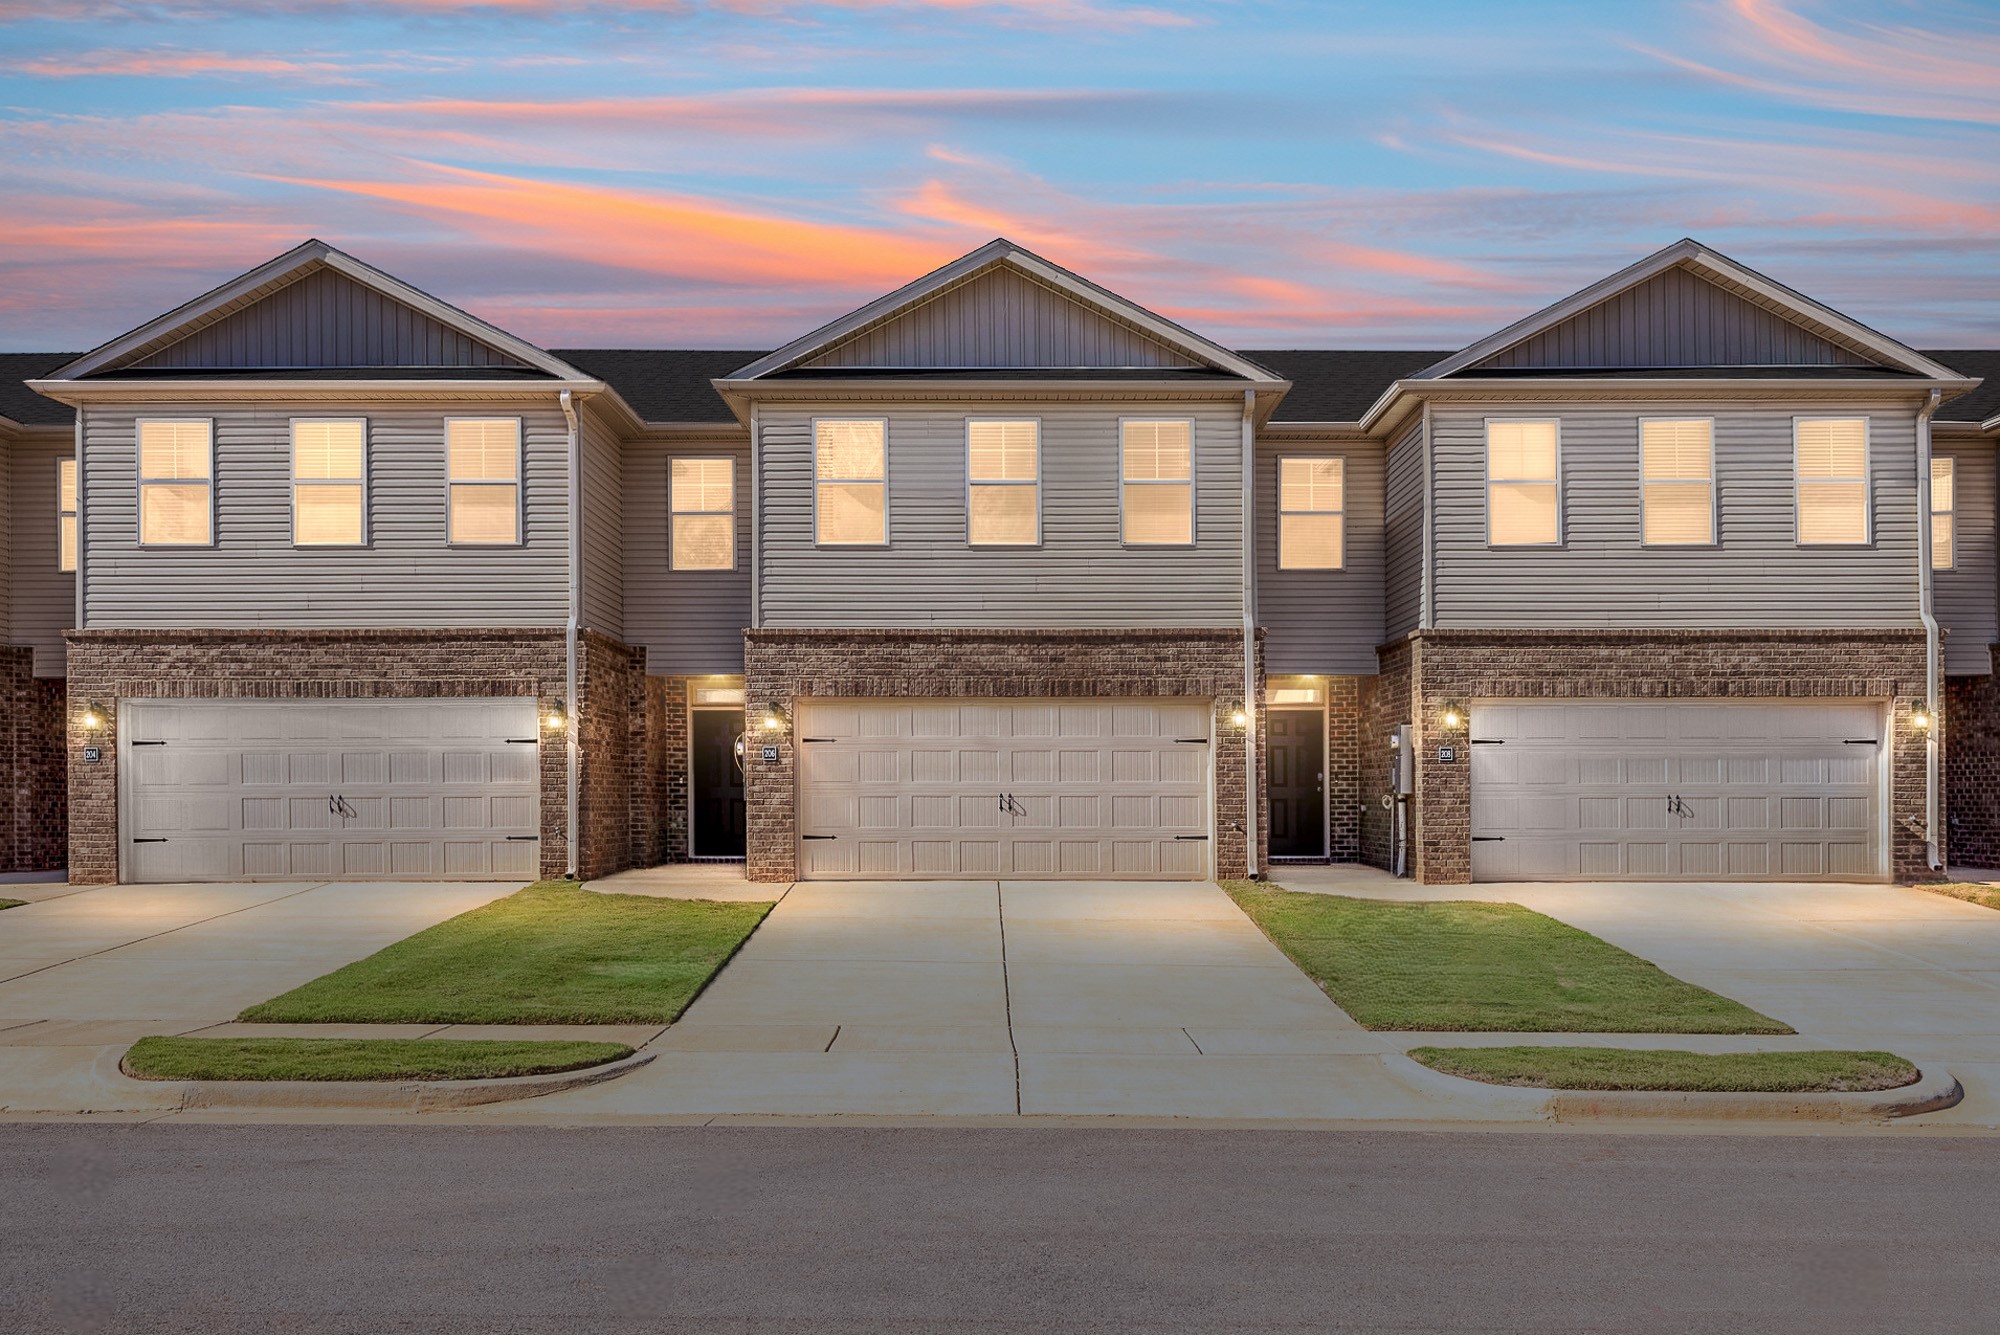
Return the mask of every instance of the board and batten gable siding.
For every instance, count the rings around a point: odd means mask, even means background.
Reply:
[[[1188,355],[1015,270],[1002,266],[947,290],[904,313],[861,332],[804,362],[807,368],[899,367],[920,368],[1197,368],[1200,364]]]
[[[1258,442],[1255,486],[1258,624],[1266,631],[1264,654],[1267,672],[1327,675],[1371,675],[1377,671],[1376,647],[1384,640],[1383,451],[1372,441],[1263,440]],[[1338,458],[1343,461],[1344,551],[1341,569],[1285,570],[1279,568],[1280,460],[1286,458]]]
[[[9,444],[8,503],[0,508],[0,523],[10,520],[7,549],[9,643],[33,647],[35,676],[63,677],[66,663],[65,632],[74,627],[76,574],[61,570],[58,513],[58,461],[74,456],[74,440],[66,435],[54,438],[32,435]]]
[[[648,674],[659,676],[742,673],[745,630],[750,625],[751,551],[749,445],[747,435],[702,440],[641,438],[628,443],[624,450],[625,627],[627,643],[646,649]],[[674,571],[670,562],[669,471],[672,458],[730,458],[734,467],[735,569],[726,571]]]
[[[1945,643],[1945,671],[1952,675],[1986,675],[1992,671],[1991,645],[2000,640],[2000,590],[1996,590],[1996,577],[2000,575],[2000,539],[1996,539],[1997,512],[1995,444],[1990,440],[1948,440],[1940,436],[1932,443],[1936,456],[1953,460],[1954,484],[1955,566],[1935,574],[1934,601],[1937,620],[1948,633]]]
[[[333,269],[321,268],[135,362],[132,369],[401,367],[522,367],[522,362]]]
[[[1918,626],[1915,405],[1887,405],[1879,400],[1840,403],[1638,402],[1536,406],[1519,402],[1436,407],[1432,419],[1435,537],[1433,573],[1436,623],[1439,627],[1885,628]],[[1871,545],[1802,547],[1795,543],[1793,424],[1795,416],[1867,418],[1870,424]],[[1712,418],[1718,506],[1717,546],[1649,548],[1641,545],[1640,418]],[[1485,423],[1487,418],[1559,420],[1563,545],[1489,548],[1486,533]]]
[[[1686,269],[1674,267],[1617,294],[1479,363],[1482,368],[1658,368],[1830,365],[1868,366],[1870,360]]]
[[[763,482],[760,616],[765,627],[784,628],[1216,626],[1238,624],[1242,616],[1242,401],[1180,400],[905,403],[764,406],[760,411]],[[815,547],[812,424],[814,417],[888,419],[888,547]],[[967,545],[966,418],[1040,418],[1042,539],[1040,547],[974,547]],[[1127,548],[1121,540],[1119,422],[1125,418],[1180,418],[1194,422],[1195,545]]]
[[[567,423],[552,397],[531,402],[178,404],[157,408],[95,407],[86,416],[85,618],[88,628],[385,627],[526,627],[563,625],[568,608]],[[368,421],[369,545],[365,548],[295,548],[291,542],[290,423],[293,418],[363,417]],[[139,548],[136,522],[135,421],[154,418],[204,418],[214,422],[215,546]],[[446,540],[444,422],[453,417],[516,417],[523,421],[524,540],[521,545],[450,547]]]
[[[624,486],[621,441],[616,430],[587,405],[579,410],[579,442],[581,451],[582,525],[581,533],[583,566],[581,624],[619,639],[624,637]]]
[[[1422,615],[1423,552],[1425,539],[1424,448],[1422,423],[1411,427],[1387,452],[1384,468],[1384,641],[1402,636],[1419,627]]]

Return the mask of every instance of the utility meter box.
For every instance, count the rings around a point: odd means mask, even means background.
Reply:
[[[1406,723],[1398,726],[1392,735],[1390,762],[1392,767],[1390,790],[1399,796],[1406,797],[1414,793],[1414,726]]]

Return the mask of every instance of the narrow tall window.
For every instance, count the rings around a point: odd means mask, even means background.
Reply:
[[[138,423],[139,483],[139,541],[146,546],[210,545],[213,540],[213,471],[211,422],[204,420],[151,420]]]
[[[1491,546],[1534,545],[1552,546],[1561,543],[1558,424],[1554,421],[1492,421],[1487,423],[1487,471],[1488,539]]]
[[[1122,541],[1132,545],[1190,545],[1193,541],[1192,421],[1185,419],[1169,420],[1131,420],[1121,423],[1122,495]]]
[[[457,545],[518,545],[521,540],[521,424],[518,418],[453,419],[446,422],[448,467],[448,542]]]
[[[1280,570],[1341,569],[1344,558],[1344,459],[1337,458],[1284,458],[1280,459],[1278,560]]]
[[[1947,570],[1955,568],[1955,462],[1951,457],[1933,457],[1931,463],[1931,501],[1932,569]]]
[[[294,546],[359,546],[366,542],[365,421],[347,419],[339,420],[297,420],[292,423],[292,499]]]
[[[973,545],[1036,545],[1039,541],[1039,423],[1034,420],[975,420],[967,423],[968,475],[968,541]]]
[[[735,563],[735,532],[733,502],[733,460],[728,458],[673,458],[670,465],[670,565],[673,570],[733,570]]]
[[[1642,468],[1642,541],[1649,546],[1712,545],[1715,540],[1715,499],[1712,422],[1708,419],[1648,419],[1641,422]]]
[[[78,489],[76,459],[71,458],[58,459],[59,571],[75,572],[78,561]]]
[[[887,543],[886,470],[886,421],[879,419],[861,420],[823,420],[815,422],[815,540],[822,545],[882,545]]]
[[[1795,420],[1795,449],[1797,500],[1796,541],[1801,545],[1867,544],[1870,540],[1868,460],[1868,430],[1866,418]]]

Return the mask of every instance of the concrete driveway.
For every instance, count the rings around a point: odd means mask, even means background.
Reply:
[[[227,1022],[242,1010],[443,920],[519,889],[514,883],[298,883],[6,888],[7,896],[34,901],[0,913],[0,1110],[132,1110],[164,1105],[142,1084],[117,1075],[116,1061],[132,1040],[146,1035],[189,1033]]]
[[[1215,884],[1102,882],[857,882],[758,887],[712,872],[627,874],[592,883],[600,891],[741,897],[783,892],[771,916],[675,1026],[651,1045],[660,1059],[617,1082],[493,1110],[493,1116],[546,1120],[744,1114],[822,1115],[1095,1116],[1312,1119],[1493,1118],[1495,1106],[1479,1087],[1455,1102],[1451,1080],[1418,1069],[1382,1038],[1361,1030],[1282,955]]]

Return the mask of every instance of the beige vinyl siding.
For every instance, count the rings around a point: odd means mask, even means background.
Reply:
[[[33,647],[35,676],[64,676],[66,656],[63,635],[75,623],[75,574],[59,570],[57,461],[74,456],[74,439],[67,430],[54,437],[32,436],[11,442],[7,478],[8,503],[0,505],[0,525],[6,525],[7,541],[0,544],[8,576],[4,596],[8,609],[9,643]]]
[[[771,627],[1003,626],[1008,627],[1234,625],[1242,618],[1241,402],[1154,399],[1117,402],[1041,400],[1031,405],[984,402],[763,407],[761,417],[763,484],[761,617]],[[811,418],[888,418],[889,545],[848,550],[812,546]],[[965,419],[969,416],[1025,416],[1041,419],[1042,542],[1035,548],[969,546],[966,525]],[[1120,542],[1120,419],[1177,418],[1194,422],[1195,543],[1191,546],[1133,547]]]
[[[653,675],[737,674],[743,670],[743,630],[750,625],[750,528],[749,449],[747,435],[699,440],[638,439],[624,448],[623,534],[626,641],[647,650],[647,671]],[[735,570],[675,571],[670,568],[668,509],[671,458],[730,458],[734,467],[736,566]],[[804,538],[810,546],[810,509],[806,510]]]
[[[582,625],[622,639],[624,632],[624,486],[621,441],[615,431],[586,406],[579,415],[580,440],[582,453],[582,556],[583,572]]]
[[[1940,437],[1934,441],[1934,454],[1953,461],[1955,500],[1955,563],[1952,569],[1935,572],[1934,601],[1938,621],[1949,633],[1945,642],[1945,670],[1952,675],[1984,675],[1992,671],[1990,646],[2000,639],[2000,593],[1996,593],[1996,568],[2000,566],[2000,542],[1996,542],[1996,448],[1991,441],[1947,441]]]
[[[1561,421],[1564,542],[1559,547],[1495,549],[1485,543],[1483,455],[1486,417],[1522,414],[1521,404],[1456,405],[1433,410],[1433,460],[1437,533],[1434,568],[1437,625],[1441,627],[1628,626],[1697,627],[1892,627],[1917,625],[1917,511],[1914,406],[1858,402],[1813,404],[1812,416],[1863,416],[1871,421],[1871,546],[1799,547],[1794,538],[1793,419],[1803,411],[1797,403],[1629,403],[1541,408]],[[1640,417],[1670,416],[1712,417],[1718,518],[1715,547],[1643,548],[1640,507]]]
[[[481,400],[432,403],[296,402],[176,405],[170,415],[155,409],[93,409],[86,419],[86,623],[93,628],[323,626],[392,627],[560,626],[567,614],[566,422],[551,397],[527,401]],[[369,424],[371,540],[366,548],[296,548],[291,535],[289,423],[292,417],[365,417]],[[214,420],[215,546],[138,549],[135,530],[134,420],[166,415]],[[520,545],[446,546],[444,422],[454,417],[517,417],[523,421],[524,540]]]
[[[1384,640],[1397,637],[1417,628],[1421,622],[1424,528],[1423,432],[1421,424],[1411,428],[1387,453],[1383,486],[1384,504],[1383,531],[1384,558]],[[1483,436],[1480,460],[1483,467]]]
[[[1383,455],[1381,446],[1368,442],[1259,441],[1257,455],[1258,624],[1266,630],[1265,657],[1268,672],[1368,676],[1378,670],[1375,648],[1384,638]],[[1278,565],[1278,463],[1285,458],[1338,458],[1344,462],[1344,568],[1281,570]]]

